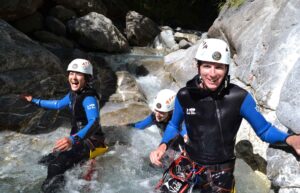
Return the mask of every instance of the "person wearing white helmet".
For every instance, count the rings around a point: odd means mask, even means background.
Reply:
[[[154,100],[153,106],[153,112],[143,120],[136,123],[129,125],[137,129],[142,130],[152,125],[156,125],[159,129],[162,136],[168,123],[172,116],[172,115],[174,108],[174,101],[177,93],[172,90],[168,89],[164,89],[160,91],[159,91]],[[186,130],[184,124],[182,124],[182,128],[180,130],[180,135],[177,136],[175,140],[171,140],[167,145],[171,147],[170,148],[175,150],[179,150],[179,145],[183,146],[184,140],[187,140]]]
[[[48,175],[42,186],[42,192],[56,192],[64,185],[64,172],[79,163],[81,163],[100,154],[105,152],[108,149],[104,143],[104,136],[99,121],[99,102],[100,98],[95,89],[93,89],[89,84],[93,75],[93,70],[92,65],[87,59],[75,59],[70,62],[67,69],[68,75],[68,80],[70,87],[70,92],[65,95],[62,99],[56,100],[46,100],[34,98],[30,95],[22,95],[21,97],[27,101],[44,108],[51,109],[59,109],[68,108],[71,112],[71,127],[70,136],[62,138],[56,141],[53,150],[53,152],[48,155],[43,157],[39,162],[48,166]]]
[[[234,169],[236,157],[234,153],[235,141],[242,119],[246,119],[250,124],[258,136],[264,141],[272,144],[277,143],[285,143],[293,148],[300,155],[300,135],[290,135],[281,131],[268,122],[257,109],[255,101],[251,95],[245,90],[234,84],[229,83],[229,78],[228,73],[230,65],[230,50],[228,45],[225,41],[218,39],[205,39],[199,46],[195,58],[198,64],[198,72],[196,76],[187,82],[186,86],[180,89],[177,94],[175,101],[175,107],[172,118],[167,127],[161,143],[157,149],[151,152],[150,157],[151,162],[156,165],[161,165],[161,159],[167,148],[167,144],[174,136],[178,135],[180,123],[184,120],[189,140],[185,145],[186,155],[191,162],[190,164],[193,169],[194,174],[189,176],[197,176],[193,179],[200,179],[196,185],[199,189],[201,193],[222,193],[235,191]],[[195,186],[194,180],[185,181],[183,177],[169,180],[172,184],[168,183],[164,188],[175,188],[179,192],[183,192],[183,189],[187,190],[187,184],[191,187]],[[175,183],[176,187],[173,187]]]

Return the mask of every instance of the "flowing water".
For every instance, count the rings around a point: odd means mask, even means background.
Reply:
[[[101,193],[139,193],[154,192],[154,187],[162,175],[163,169],[151,167],[148,156],[150,151],[156,147],[160,140],[158,129],[154,126],[142,131],[131,128],[106,128],[107,138],[111,141],[116,141],[109,151],[101,157],[97,158],[96,169],[91,181],[86,181],[82,179],[82,175],[87,169],[87,165],[78,166],[65,173],[67,181],[65,188],[61,192],[76,193],[82,192]],[[1,132],[0,137],[0,152],[1,156],[0,163],[1,167],[0,172],[0,192],[5,193],[34,193],[39,192],[41,184],[47,173],[47,168],[37,163],[41,157],[51,151],[54,141],[60,137],[68,134],[68,129],[62,127],[49,134],[31,135],[26,135],[8,131]],[[236,169],[237,191],[243,193],[263,193],[267,191],[265,182],[246,165],[242,160],[237,160]],[[114,135],[115,131],[119,134]]]
[[[123,127],[114,127],[104,128],[108,141],[110,141],[110,148],[108,152],[102,156],[97,158],[96,169],[91,181],[82,180],[82,175],[87,169],[87,164],[78,166],[66,172],[66,185],[62,192],[71,193],[87,192],[108,193],[141,193],[154,192],[154,188],[156,184],[161,177],[163,172],[163,168],[156,168],[150,165],[149,158],[149,154],[159,143],[161,139],[157,127],[153,126],[142,131],[131,128]],[[65,127],[61,127],[52,133],[35,135],[26,135],[9,131],[1,131],[0,136],[0,193],[35,193],[40,191],[40,187],[47,174],[47,168],[37,163],[40,158],[51,151],[55,141],[62,136],[68,136],[69,130]],[[254,172],[241,160],[237,160],[235,175],[237,183],[237,192],[244,193],[269,193],[266,181]],[[146,76],[137,77],[137,80],[148,99],[149,104],[151,104],[155,95],[163,86],[159,77],[151,73]],[[147,61],[141,56],[126,56],[126,60],[122,56],[118,56],[118,61],[126,61],[128,65],[128,58],[137,63],[146,61],[148,64],[151,57],[147,56]],[[154,63],[163,58],[156,55],[152,57]],[[116,62],[116,59],[110,58],[111,62]]]

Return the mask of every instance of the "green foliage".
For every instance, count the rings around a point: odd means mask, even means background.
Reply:
[[[230,9],[230,7],[234,7],[236,8],[243,4],[245,1],[246,0],[227,0],[229,1],[224,0],[220,0],[219,4],[218,6],[220,11],[226,4],[227,3],[229,4],[227,4]]]

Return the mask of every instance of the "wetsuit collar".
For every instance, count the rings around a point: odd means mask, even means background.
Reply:
[[[189,80],[186,84],[186,86],[191,92],[200,93],[205,95],[209,95],[215,98],[215,97],[219,97],[224,95],[228,89],[227,88],[228,86],[226,85],[228,81],[229,77],[226,77],[216,91],[212,91],[208,89],[201,88],[200,85],[202,81],[199,75],[195,75],[193,79]]]

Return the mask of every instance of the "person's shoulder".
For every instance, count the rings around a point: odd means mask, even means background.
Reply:
[[[232,90],[236,90],[243,91],[247,92],[246,89],[243,88],[233,83],[230,83],[229,85],[229,89]]]
[[[229,90],[231,94],[234,94],[242,96],[246,96],[248,93],[249,92],[245,89],[235,84],[231,83],[230,83],[228,87]]]
[[[179,90],[177,94],[179,96],[183,96],[188,95],[188,88],[187,87],[183,87],[180,89]]]

